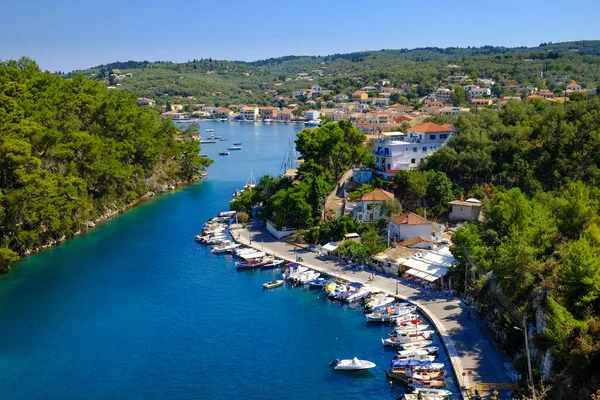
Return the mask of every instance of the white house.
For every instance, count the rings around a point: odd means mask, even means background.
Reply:
[[[257,118],[259,114],[258,108],[256,107],[243,106],[240,110],[240,119],[244,120],[248,120],[255,121]]]
[[[380,219],[380,204],[386,200],[394,200],[394,194],[379,188],[363,195],[360,202],[354,210],[354,219],[363,221],[364,222],[372,222]]]
[[[474,88],[469,91],[469,92],[471,99],[472,99],[478,96],[491,96],[491,90],[488,88]]]
[[[479,221],[482,205],[481,201],[473,198],[470,198],[465,201],[459,200],[455,200],[449,203],[452,209],[449,215],[449,219],[453,220]]]
[[[311,88],[311,90],[315,93],[320,94],[322,92],[322,88],[318,85],[313,85]]]
[[[373,106],[382,107],[388,107],[390,102],[389,98],[372,98],[371,102]]]
[[[429,122],[418,125],[408,130],[406,135],[400,132],[395,132],[383,133],[381,138],[376,140],[374,154],[376,161],[376,166],[375,170],[376,174],[380,175],[385,179],[392,179],[399,170],[408,170],[416,167],[422,159],[436,152],[448,139],[452,133],[452,125],[439,125]]]
[[[310,121],[315,121],[319,119],[320,117],[320,112],[315,110],[305,111],[305,118]]]
[[[388,225],[388,230],[390,237],[396,239],[394,240],[402,241],[419,236],[426,238],[431,238],[433,230],[432,223],[416,214],[412,213],[405,213],[398,216],[392,217]]]

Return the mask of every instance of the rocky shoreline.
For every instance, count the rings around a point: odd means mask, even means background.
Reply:
[[[198,178],[192,181],[178,181],[160,185],[153,188],[147,192],[140,198],[119,208],[114,209],[109,209],[102,215],[93,220],[87,221],[83,224],[83,228],[76,232],[71,236],[64,236],[56,240],[52,240],[48,243],[25,251],[23,256],[28,256],[41,251],[51,248],[67,241],[68,239],[76,237],[94,228],[99,224],[115,216],[125,212],[142,202],[148,199],[153,198],[168,192],[173,192],[185,186],[196,183],[203,179],[207,174],[206,172],[202,172]]]

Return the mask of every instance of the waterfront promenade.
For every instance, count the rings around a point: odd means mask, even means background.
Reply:
[[[366,287],[375,291],[383,291],[415,303],[432,321],[438,330],[446,349],[456,375],[459,379],[460,386],[472,387],[477,383],[511,383],[510,373],[504,365],[501,354],[497,350],[494,344],[485,335],[475,318],[468,318],[468,309],[458,297],[449,297],[438,291],[428,292],[401,282],[389,276],[377,275],[375,281],[369,282],[370,271],[346,271],[334,257],[324,257],[278,240],[270,234],[255,225],[252,230],[244,229],[232,230],[233,237],[239,242],[289,261],[295,260],[297,255],[302,257],[304,265],[321,272],[351,281],[363,282]],[[462,373],[472,371],[463,378]]]

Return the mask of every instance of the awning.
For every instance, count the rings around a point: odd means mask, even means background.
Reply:
[[[418,278],[422,279],[426,279],[430,275],[424,272],[416,270],[417,269],[408,269],[410,270],[406,271],[406,274],[412,275]]]
[[[266,255],[264,252],[257,251],[255,252],[245,254],[241,254],[239,257],[245,260],[254,259],[256,258],[263,257]]]
[[[337,249],[338,245],[338,244],[334,242],[330,242],[323,246],[322,245],[322,249],[326,251],[331,252]]]

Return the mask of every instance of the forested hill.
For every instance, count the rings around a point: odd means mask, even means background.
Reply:
[[[517,47],[513,48],[492,46],[457,48],[428,48],[370,51],[322,56],[289,56],[251,62],[196,59],[181,63],[167,62],[129,61],[111,63],[62,75],[68,77],[78,74],[117,86],[118,90],[128,91],[140,96],[149,97],[163,103],[173,98],[182,97],[185,104],[187,96],[193,97],[190,102],[213,105],[248,104],[270,104],[274,97],[266,93],[274,88],[279,94],[289,95],[295,90],[317,84],[336,93],[343,92],[347,93],[385,78],[390,79],[392,86],[399,87],[404,83],[419,84],[428,89],[442,82],[450,74],[474,74],[499,81],[512,80],[519,84],[542,85],[541,78],[551,82],[557,77],[566,75],[580,83],[596,86],[600,75],[600,41],[578,41],[559,43],[544,43],[536,47]],[[132,76],[111,83],[110,74],[115,70]]]
[[[86,227],[88,223],[109,212],[114,212],[141,198],[150,190],[155,190],[163,186],[197,179],[204,168],[210,161],[199,156],[198,142],[185,135],[168,120],[160,121],[157,112],[137,105],[135,97],[130,94],[111,91],[98,82],[80,76],[67,80],[40,70],[35,62],[25,59],[0,63],[0,272],[4,271],[23,254],[31,250],[73,235]]]

